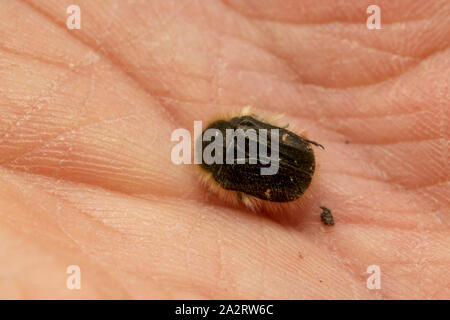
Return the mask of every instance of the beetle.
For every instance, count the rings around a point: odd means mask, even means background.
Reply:
[[[222,198],[236,202],[240,201],[252,209],[260,208],[264,204],[276,203],[280,204],[295,201],[303,195],[310,185],[316,168],[315,157],[312,146],[324,147],[322,145],[286,129],[270,123],[254,114],[245,113],[238,116],[225,119],[221,118],[210,123],[202,133],[202,149],[206,150],[210,144],[209,139],[203,139],[204,134],[208,131],[215,130],[213,135],[220,140],[219,148],[212,151],[212,156],[222,161],[208,162],[203,161],[200,165],[203,173],[203,181]],[[272,159],[271,165],[279,169],[273,174],[263,174],[262,170],[269,167],[267,162],[268,158],[260,155],[263,148],[272,155],[278,153],[278,157]],[[262,129],[266,131],[266,137],[259,135],[248,135],[249,129],[260,133]],[[250,146],[253,141],[259,148],[255,158]],[[227,156],[231,153],[235,155],[240,153],[241,157],[237,157],[227,162]],[[229,144],[232,140],[239,141],[240,137],[245,142],[244,146],[237,143]],[[228,134],[231,129],[235,134],[231,140]]]

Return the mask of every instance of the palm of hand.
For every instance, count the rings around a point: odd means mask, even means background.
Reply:
[[[124,3],[93,5],[93,1],[82,1],[82,30],[65,30],[65,7],[58,1],[47,1],[43,4],[10,1],[0,15],[4,33],[0,33],[1,177],[0,217],[2,242],[1,273],[6,280],[0,288],[1,297],[168,298],[449,298],[448,208],[449,188],[448,178],[449,24],[443,24],[450,8],[443,0],[409,10],[408,0],[391,8],[389,1],[381,1],[383,30],[366,30],[364,18],[365,8],[359,4],[327,10],[331,5],[303,3],[304,8],[289,7],[296,1],[273,5],[248,0],[243,8],[238,1]],[[218,111],[249,105],[268,112],[283,113],[288,123],[326,146],[326,151],[316,150],[318,168],[308,197],[297,212],[290,212],[288,222],[254,214],[224,205],[200,187],[193,166],[175,166],[170,160],[172,130],[181,127],[192,129],[193,120],[207,120]],[[82,291],[66,289],[66,267],[78,264],[82,273]],[[377,264],[381,270],[381,290],[366,289],[366,268]],[[335,214],[336,226],[328,229],[319,222],[320,205],[328,206]],[[32,18],[24,21],[13,20],[19,12]]]

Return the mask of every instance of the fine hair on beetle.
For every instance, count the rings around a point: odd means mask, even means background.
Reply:
[[[237,113],[221,114],[211,121],[194,143],[201,146],[198,156],[203,157],[200,166],[201,182],[222,200],[236,206],[244,205],[254,211],[276,212],[302,207],[302,202],[297,200],[311,197],[308,192],[316,167],[313,146],[324,147],[319,144],[305,137],[287,129],[287,125],[283,126],[279,124],[281,116],[266,118],[248,107]]]

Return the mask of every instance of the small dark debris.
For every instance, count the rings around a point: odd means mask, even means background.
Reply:
[[[334,225],[334,221],[333,216],[331,212],[328,208],[320,206],[322,207],[319,207],[323,210],[320,216],[323,223],[328,226],[332,226]]]
[[[349,144],[351,142],[349,140],[345,140],[345,144]]]

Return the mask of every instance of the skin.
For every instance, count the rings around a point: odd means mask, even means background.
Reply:
[[[81,31],[66,29],[67,7],[75,1],[26,1],[0,0],[0,293],[0,298],[147,298],[170,299],[190,298],[363,299],[450,299],[449,143],[450,4],[445,0],[380,0],[382,30],[366,29],[367,7],[372,1],[293,0],[155,1],[76,1],[82,11]],[[285,114],[283,121],[326,147],[315,149],[318,166],[310,189],[295,208],[280,214],[260,214],[222,202],[201,186],[194,165],[174,165],[171,161],[171,132],[177,128],[193,129],[193,120],[210,121],[217,113],[249,106],[266,115]],[[66,268],[72,264],[81,268],[81,290],[68,290]],[[368,266],[377,265],[381,271],[381,290],[367,289]],[[321,205],[331,209],[336,225],[328,228],[320,222]]]

